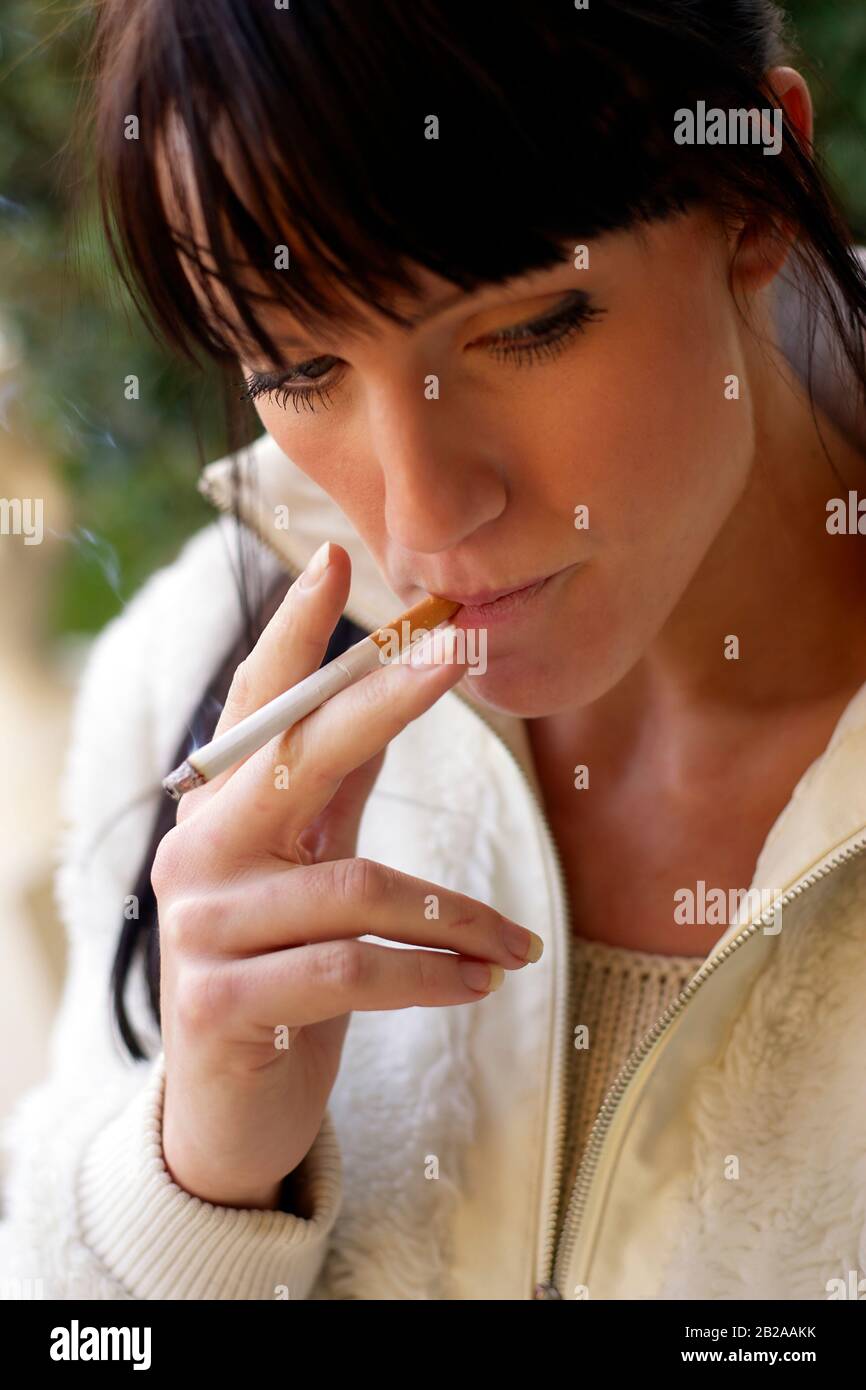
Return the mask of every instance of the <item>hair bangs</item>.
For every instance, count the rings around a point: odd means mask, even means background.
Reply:
[[[336,323],[361,328],[364,307],[404,325],[394,295],[417,296],[416,265],[468,292],[555,264],[569,239],[579,241],[678,209],[702,190],[688,169],[689,156],[660,135],[670,104],[659,99],[605,40],[606,15],[590,28],[584,14],[545,3],[530,8],[470,7],[451,17],[438,5],[379,2],[373,32],[364,6],[294,0],[289,10],[236,0],[154,0],[131,18],[122,7],[108,7],[99,38],[100,94],[97,139],[103,223],[115,262],[140,312],[157,336],[192,357],[196,346],[223,362],[237,358],[240,337],[278,362],[279,349],[253,305],[278,304],[311,336]],[[547,78],[553,49],[574,73],[574,83],[551,84]],[[659,80],[677,70],[669,33],[658,32],[666,47]],[[170,197],[160,176],[160,149],[169,150]],[[654,30],[641,22],[641,44],[652,46]],[[138,138],[128,138],[131,114],[138,116]],[[615,6],[620,26],[633,22]]]

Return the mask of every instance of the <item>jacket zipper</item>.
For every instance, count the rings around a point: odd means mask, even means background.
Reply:
[[[561,1195],[560,1190],[563,1174],[568,1108],[567,1086],[569,1075],[565,1060],[567,1054],[573,990],[573,948],[569,923],[569,896],[561,856],[551,830],[540,798],[520,762],[493,725],[459,689],[454,692],[476,717],[489,728],[517,769],[538,812],[538,818],[556,870],[558,894],[554,901],[554,922],[563,943],[564,980],[555,993],[554,1012],[554,1054],[548,1094],[548,1115],[552,1104],[556,1103],[556,1132],[549,1187],[552,1193],[549,1201],[543,1249],[534,1275],[533,1298],[558,1297],[558,1292],[550,1295],[542,1291],[548,1288],[556,1252],[556,1225]]]
[[[565,1064],[573,989],[572,943],[569,927],[569,898],[562,861],[541,801],[522,765],[494,726],[460,690],[454,691],[469,710],[492,731],[517,769],[535,805],[557,874],[559,896],[554,905],[554,922],[563,939],[566,982],[556,995],[554,1033],[561,1047],[554,1054],[551,1092],[555,1091],[558,1104],[547,1227],[533,1291],[534,1299],[564,1299],[563,1282],[600,1168],[605,1139],[624,1096],[640,1066],[664,1034],[714,971],[777,912],[821,879],[866,848],[866,834],[824,860],[783,894],[769,909],[728,943],[717,956],[711,954],[691,981],[669,1005],[624,1064],[613,1083],[592,1126],[572,1188],[558,1242],[556,1228],[563,1171],[567,1121],[567,1068]],[[281,563],[291,578],[293,573],[285,556],[255,525],[243,522]],[[373,630],[367,616],[353,611],[348,604],[343,613],[365,631]],[[200,485],[201,492],[226,515],[231,510],[220,502],[209,489]]]
[[[774,915],[832,872],[866,850],[866,833],[861,833],[857,839],[828,856],[777,899],[775,903],[724,946],[718,955],[711,955],[690,982],[671,1003],[629,1058],[607,1094],[590,1132],[569,1201],[558,1249],[548,1282],[538,1287],[536,1298],[564,1298],[564,1282],[587,1208],[606,1138],[614,1116],[636,1072],[663,1035],[721,964],[772,919]],[[578,1283],[584,1282],[588,1270],[585,1266],[578,1273]]]

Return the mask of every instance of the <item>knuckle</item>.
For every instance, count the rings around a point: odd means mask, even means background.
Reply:
[[[157,898],[167,894],[180,877],[187,859],[187,848],[178,826],[174,826],[161,839],[155,853],[151,869],[151,882]]]
[[[175,1008],[178,1020],[186,1030],[193,1032],[211,1030],[218,1024],[223,1027],[237,1007],[238,979],[236,971],[229,966],[212,961],[200,962],[184,971],[179,980],[175,993]]]
[[[381,713],[383,698],[387,696],[391,698],[390,693],[392,685],[390,674],[391,662],[377,667],[363,680],[357,682],[353,689],[353,700],[358,702],[360,715],[369,712]]]
[[[435,994],[436,989],[441,982],[439,972],[441,968],[441,962],[433,953],[421,950],[414,954],[415,977],[414,982],[416,996],[419,1000],[423,1000]]]
[[[162,945],[181,954],[196,954],[207,940],[208,930],[213,928],[214,915],[212,906],[203,897],[188,897],[175,900],[159,914],[160,937]]]
[[[366,954],[361,943],[354,939],[325,942],[322,948],[311,958],[311,967],[319,984],[336,995],[339,1000],[353,996],[363,986],[366,969]]]
[[[387,872],[384,866],[363,856],[333,861],[332,866],[333,886],[336,896],[349,903],[362,901],[368,904],[380,901],[384,893]]]
[[[394,712],[399,727],[404,727],[410,720],[410,704],[417,687],[414,682],[395,683],[394,668],[406,667],[400,660],[388,662],[378,666],[363,679],[351,687],[352,702],[357,702],[357,716],[364,724],[369,720],[372,726],[381,723],[383,709],[389,708]]]

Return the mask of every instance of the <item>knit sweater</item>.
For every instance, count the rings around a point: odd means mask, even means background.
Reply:
[[[565,1209],[589,1134],[607,1092],[627,1058],[664,1011],[668,1004],[686,985],[703,962],[703,956],[666,955],[629,949],[574,936],[572,942],[573,955],[571,1012],[573,1047],[570,1068],[570,1091],[563,1181],[556,1226],[561,1229]]]

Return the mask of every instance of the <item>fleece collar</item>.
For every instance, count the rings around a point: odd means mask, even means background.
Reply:
[[[304,473],[266,432],[245,449],[206,465],[197,482],[201,493],[223,513],[232,510],[232,473],[237,470],[240,515],[245,523],[291,572],[300,572],[323,540],[335,540],[347,550],[352,560],[351,588],[344,614],[368,632],[404,611],[405,602],[390,588],[360,536],[330,496]],[[824,752],[806,769],[768,835],[758,859],[752,887],[781,892],[866,827],[866,683],[855,694],[841,716]],[[540,799],[540,790],[524,719],[487,708],[474,694],[472,677],[466,676],[450,693],[465,700],[510,748]],[[738,927],[732,926],[726,936],[736,934]]]

